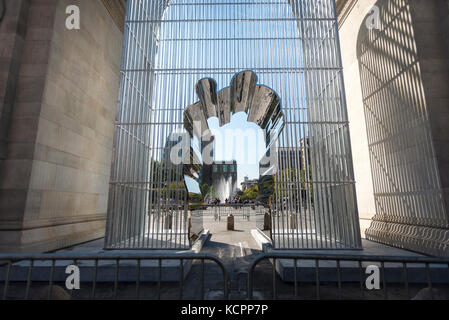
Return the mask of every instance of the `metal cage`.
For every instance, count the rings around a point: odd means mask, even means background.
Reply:
[[[342,70],[338,34],[335,0],[128,0],[125,25],[123,61],[110,189],[105,248],[173,248],[188,248],[202,225],[201,215],[190,210],[188,196],[183,179],[183,167],[169,162],[167,156],[173,145],[170,135],[184,133],[183,114],[186,107],[196,103],[195,86],[200,79],[214,78],[219,89],[229,85],[234,75],[245,70],[250,70],[257,74],[259,83],[271,88],[278,94],[282,102],[285,125],[275,149],[277,162],[273,172],[274,190],[267,212],[271,215],[271,236],[275,249],[359,249],[361,244]]]

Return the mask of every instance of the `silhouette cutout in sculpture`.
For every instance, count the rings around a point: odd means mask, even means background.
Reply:
[[[245,71],[235,75],[231,82],[231,86],[217,92],[217,85],[214,79],[207,78],[199,80],[195,87],[199,101],[187,107],[184,112],[184,127],[192,139],[195,135],[200,141],[203,137],[208,137],[210,132],[207,120],[212,117],[218,117],[221,126],[225,125],[231,121],[231,115],[240,112],[245,112],[248,116],[248,122],[253,122],[265,130],[266,144],[266,154],[263,158],[261,164],[265,172],[261,178],[265,181],[271,181],[271,183],[265,183],[261,192],[266,199],[274,192],[273,177],[274,162],[270,162],[270,148],[276,141],[284,126],[284,118],[281,106],[281,100],[276,92],[269,87],[257,84],[257,75],[251,71]],[[189,232],[191,236],[201,228],[195,227],[196,209],[201,210],[200,181],[202,166],[198,164],[199,158],[191,146],[188,154],[184,161],[184,176],[188,197],[190,215]]]

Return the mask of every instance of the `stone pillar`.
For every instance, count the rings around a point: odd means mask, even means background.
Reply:
[[[78,0],[6,0],[6,15],[0,23],[0,113],[1,129],[5,128],[4,123],[9,124],[6,134],[0,132],[0,146],[2,137],[6,137],[6,147],[0,153],[3,158],[0,163],[0,252],[45,252],[104,237],[114,122],[116,111],[122,43],[122,33],[115,24],[101,0],[82,1]],[[68,30],[65,26],[67,5],[78,4],[81,14],[81,30]]]
[[[20,59],[24,50],[29,4],[29,0],[2,0],[0,6],[0,41],[1,45],[0,56],[0,160],[6,159],[7,155],[7,137],[10,124],[13,107],[19,76]],[[5,9],[7,5],[8,10]]]
[[[227,218],[227,230],[230,231],[234,231],[235,229],[234,223],[235,221],[234,217],[231,213]]]
[[[346,93],[350,134],[353,159],[354,173],[356,184],[357,203],[359,214],[361,232],[363,237],[365,237],[365,230],[370,227],[373,218],[376,212],[374,199],[373,184],[371,172],[370,156],[367,141],[367,133],[362,94],[359,65],[357,55],[357,39],[359,30],[364,24],[364,18],[369,9],[375,4],[377,0],[337,0],[337,4],[340,10],[339,15],[341,50]]]
[[[366,235],[368,239],[394,246],[434,255],[449,256],[449,218],[448,214],[449,160],[449,89],[448,12],[449,8],[447,0],[408,0],[381,0],[374,3],[380,10],[380,29],[367,29],[365,20],[361,19],[356,44],[361,87],[362,103],[351,107],[364,107],[367,133],[367,145],[369,151],[376,213]],[[369,6],[358,12],[364,16]],[[350,15],[345,23],[352,20]]]
[[[435,155],[439,172],[439,176],[445,204],[446,215],[436,224],[444,228],[449,228],[449,0],[435,0],[431,1],[421,0],[412,0],[412,15],[416,41],[419,55],[421,73],[426,102],[428,109],[430,127]],[[446,240],[449,240],[449,234],[446,234]],[[449,250],[449,242],[448,244],[447,250]]]
[[[172,230],[173,224],[173,218],[172,213],[168,212],[166,214],[165,212],[164,223],[164,228],[167,230]],[[189,222],[191,221],[190,219]]]
[[[11,0],[6,2],[6,14],[0,25],[2,32],[2,37],[6,37],[7,44],[4,48],[2,40],[2,54],[10,52],[10,59],[3,62],[8,73],[6,84],[6,93],[3,97],[1,128],[5,130],[0,135],[0,144],[5,147],[2,153],[5,160],[0,163],[0,251],[24,251],[21,244],[26,239],[35,243],[38,241],[35,236],[24,230],[24,224],[27,214],[38,210],[36,201],[41,201],[32,190],[31,180],[39,119],[45,85],[45,76],[48,65],[56,4],[55,2],[19,1]]]
[[[271,216],[269,212],[266,212],[264,215],[264,219],[263,230],[270,230],[271,228]]]
[[[290,228],[294,230],[297,229],[297,215],[295,214],[291,214],[290,219]]]

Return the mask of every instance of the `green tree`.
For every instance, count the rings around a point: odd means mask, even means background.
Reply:
[[[214,196],[214,187],[210,185],[206,184],[202,184],[201,186],[200,184],[201,195],[202,193],[203,198],[213,198]]]
[[[249,200],[249,201],[256,200],[257,197],[259,193],[259,189],[258,185],[255,185],[243,191],[243,193],[240,198],[240,199],[244,201]]]
[[[299,170],[295,168],[288,168],[290,169],[279,170],[275,176],[276,183],[274,189],[274,197],[286,198],[287,197],[293,197],[296,199],[298,196],[298,191],[300,191],[302,199],[306,199],[309,194],[310,199],[313,203],[313,192],[312,173],[310,167],[307,174],[306,169]],[[296,189],[300,188],[300,190]]]

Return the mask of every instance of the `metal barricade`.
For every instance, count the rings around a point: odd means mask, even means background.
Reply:
[[[33,284],[46,285],[45,298],[41,295],[38,299],[53,299],[54,288],[59,284],[65,284],[69,276],[66,272],[69,265],[79,267],[82,286],[87,287],[90,293],[74,297],[77,290],[66,290],[70,298],[79,299],[161,299],[164,292],[167,296],[163,299],[205,299],[205,293],[207,289],[211,289],[206,282],[206,265],[210,262],[222,272],[222,281],[223,299],[228,300],[228,273],[222,261],[213,255],[205,254],[163,253],[165,254],[148,253],[142,254],[126,253],[114,254],[107,253],[98,255],[82,254],[36,254],[28,255],[14,254],[10,255],[0,254],[0,285],[3,300],[11,299],[7,296],[14,285],[20,294],[12,299],[34,299],[30,294]],[[97,296],[99,284],[108,286],[107,295]],[[194,285],[189,285],[190,269],[195,269],[193,281]],[[186,293],[186,285],[195,290]],[[162,284],[167,285],[169,288],[163,292]],[[213,279],[218,279],[216,272]],[[199,260],[199,265],[193,265]]]
[[[270,252],[256,257],[249,268],[248,281],[248,299],[253,300],[255,289],[255,271],[257,266],[261,265],[263,261],[271,261],[271,285],[266,284],[264,295],[269,292],[268,287],[271,287],[272,299],[279,299],[279,285],[283,285],[285,290],[285,280],[281,283],[278,272],[286,272],[285,267],[280,265],[281,261],[290,263],[290,268],[294,273],[289,275],[293,284],[288,287],[293,292],[282,293],[282,299],[311,299],[310,293],[312,292],[315,300],[328,299],[341,299],[350,297],[350,299],[412,299],[412,286],[416,291],[425,292],[418,299],[443,299],[434,295],[436,286],[449,297],[449,258],[438,258],[414,256],[410,257],[376,256],[365,256],[337,254],[330,255],[326,254],[301,254],[285,252]],[[372,270],[378,268],[380,288],[366,288]],[[301,295],[301,289],[306,291],[309,296]],[[335,297],[330,296],[330,291],[335,291]],[[392,294],[388,295],[390,287]],[[420,296],[415,292],[415,297]],[[263,279],[267,279],[266,274]],[[327,294],[323,298],[323,293]]]

